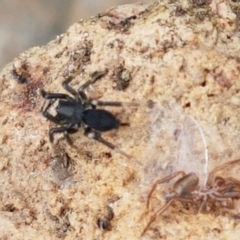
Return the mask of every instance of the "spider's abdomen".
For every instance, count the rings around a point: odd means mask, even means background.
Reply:
[[[114,115],[107,111],[102,109],[89,109],[83,112],[83,122],[88,126],[94,129],[95,130],[102,132],[107,131],[114,129],[116,129],[120,126],[120,122]]]
[[[57,114],[57,116],[61,119],[66,123],[71,124],[77,124],[81,123],[82,119],[82,116],[84,109],[83,105],[81,103],[77,102],[61,101],[60,99],[58,107],[56,108]]]

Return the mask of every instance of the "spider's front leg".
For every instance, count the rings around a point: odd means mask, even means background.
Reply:
[[[75,100],[69,96],[69,95],[61,93],[49,93],[42,89],[41,92],[42,97],[46,99],[62,99],[71,100]]]
[[[78,94],[69,84],[73,79],[74,78],[70,77],[69,78],[64,81],[63,81],[62,85],[65,90],[66,90],[74,96],[76,101],[80,101],[79,95]]]
[[[81,86],[80,86],[78,90],[78,94],[80,95],[82,99],[87,100],[87,97],[85,92],[84,91],[86,88],[93,84],[98,80],[102,78],[103,76],[107,74],[108,70],[107,69],[104,71],[97,71],[93,73],[90,80],[89,80]]]
[[[88,100],[88,99],[84,91],[86,88],[93,84],[98,80],[102,78],[103,76],[107,74],[108,70],[107,69],[104,71],[97,71],[93,73],[91,79],[78,88],[78,93],[82,99],[87,100]],[[117,107],[128,106],[134,106],[136,107],[140,105],[137,103],[119,102],[107,102],[95,100],[89,100],[89,104],[93,106],[91,107],[102,106],[113,106]],[[71,89],[68,85],[66,85],[72,80],[66,80],[65,83],[68,83],[63,87],[70,92],[75,96],[75,93],[72,92],[76,90]]]

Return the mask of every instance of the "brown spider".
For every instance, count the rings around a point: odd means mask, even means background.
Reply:
[[[150,226],[155,220],[157,216],[162,214],[175,201],[179,201],[185,203],[189,203],[196,204],[198,208],[198,212],[203,212],[206,210],[206,206],[208,202],[214,203],[218,202],[224,207],[229,208],[233,208],[234,204],[233,200],[240,197],[240,181],[231,177],[224,178],[214,175],[219,171],[227,168],[235,164],[240,163],[240,158],[223,164],[216,168],[211,171],[208,177],[207,181],[206,186],[202,187],[199,186],[199,179],[195,173],[191,173],[187,174],[183,171],[179,171],[175,172],[168,176],[156,181],[153,185],[148,195],[147,200],[147,207],[148,209],[151,197],[158,184],[161,184],[169,181],[179,175],[183,175],[173,185],[172,190],[167,197],[167,203],[157,211],[153,215],[147,225],[144,229],[141,235],[142,236],[146,233]]]

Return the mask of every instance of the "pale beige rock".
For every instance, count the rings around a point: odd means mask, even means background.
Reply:
[[[154,196],[150,212],[146,208],[146,196],[154,180],[167,175],[176,170],[195,171],[204,185],[206,172],[223,163],[240,157],[240,114],[239,105],[240,93],[239,64],[240,42],[236,15],[227,1],[214,0],[211,4],[195,5],[186,1],[175,3],[161,1],[148,5],[140,4],[120,6],[109,10],[104,14],[72,25],[69,30],[45,46],[33,48],[23,53],[3,69],[0,76],[0,143],[0,183],[0,234],[2,239],[139,239],[141,233],[154,211],[164,204],[164,194],[168,185],[166,183]],[[41,87],[50,92],[65,92],[61,85],[62,81],[69,75],[75,76],[72,86],[76,89],[87,80],[92,72],[109,68],[109,73],[87,90],[90,97],[108,101],[140,102],[141,107],[123,109],[109,108],[119,119],[131,125],[102,135],[141,162],[141,166],[108,149],[102,145],[84,137],[82,130],[71,136],[76,148],[68,146],[62,135],[56,136],[54,145],[50,144],[47,133],[53,125],[42,116],[41,109],[44,101],[40,94]],[[240,233],[239,221],[232,218],[228,212],[223,214],[221,209],[210,214],[194,214],[192,209],[187,210],[180,204],[175,204],[156,220],[143,238],[148,239],[237,239]],[[106,216],[108,203],[113,210],[112,231],[101,231],[96,224],[98,218]],[[70,166],[65,166],[62,158],[66,152],[70,157]],[[121,75],[130,84],[124,89],[125,85],[115,77]],[[237,168],[223,174],[238,177]],[[137,18],[123,21],[135,14]],[[233,213],[238,214],[240,210],[236,208]],[[149,100],[156,102],[152,107]],[[206,166],[206,152],[209,158]],[[204,146],[203,137],[208,147]],[[123,68],[123,74],[118,73]]]

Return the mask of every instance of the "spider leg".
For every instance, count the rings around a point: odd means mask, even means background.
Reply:
[[[154,214],[149,221],[147,225],[144,229],[143,232],[142,232],[140,237],[141,237],[146,233],[150,226],[156,219],[157,216],[161,214],[174,202],[175,198],[174,197],[161,208],[156,212]]]
[[[70,125],[66,127],[62,127],[54,128],[50,129],[49,134],[50,143],[51,142],[53,142],[54,138],[54,134],[59,133],[63,133],[69,145],[72,145],[72,141],[69,136],[69,134],[71,134],[76,133],[78,129],[74,126],[73,127],[70,123]]]
[[[126,157],[131,160],[140,165],[142,165],[139,161],[133,158],[133,157],[122,150],[115,145],[109,142],[103,138],[101,137],[101,133],[94,130],[88,127],[85,130],[85,131],[84,135],[88,137],[89,138],[93,139],[103,144],[114,151],[121,154],[122,155]]]
[[[172,179],[177,176],[177,175],[182,174],[183,176],[187,174],[186,173],[182,171],[178,171],[176,172],[175,172],[168,176],[158,180],[154,183],[147,197],[147,208],[149,208],[150,199],[152,195],[152,194],[156,188],[158,184],[159,184],[170,181]]]
[[[240,197],[240,192],[238,191],[234,191],[230,192],[227,192],[223,194],[224,195],[220,197],[224,199],[229,198],[236,198]]]
[[[67,135],[63,132],[65,132],[68,130],[64,127],[60,127],[56,128],[51,128],[49,131],[49,136],[50,142],[53,142],[54,138],[54,134],[58,133],[64,133],[64,135]]]
[[[65,90],[66,90],[74,96],[76,101],[80,101],[79,95],[78,94],[69,84],[73,79],[74,78],[70,77],[68,78],[64,81],[63,81],[62,85]]]
[[[155,221],[157,216],[162,214],[162,213],[166,211],[166,210],[174,201],[178,201],[186,203],[192,203],[194,202],[191,196],[187,197],[188,196],[184,197],[173,196],[168,202],[153,215],[145,228],[142,233],[141,236],[142,237],[146,232],[149,228],[151,224]],[[176,172],[169,176],[164,179],[168,178],[176,173],[179,173],[175,175],[176,177],[179,174],[181,174],[180,170],[179,172]],[[185,174],[183,171],[182,173],[185,175]],[[171,180],[169,179],[170,180],[165,180],[167,181]],[[173,177],[172,177],[173,179],[174,175]]]
[[[41,93],[43,97],[43,98],[48,99],[62,99],[71,100],[75,100],[69,96],[70,95],[59,93],[48,93],[44,90],[42,88]]]
[[[208,197],[206,196],[201,202],[198,208],[198,211],[196,212],[200,213],[204,212],[204,210],[206,206],[207,200],[208,202]]]
[[[138,107],[139,105],[138,103],[124,102],[108,102],[95,100],[91,100],[90,103],[93,106],[113,106],[117,107],[128,106]]]
[[[236,186],[240,187],[240,181],[232,177],[228,177],[224,179],[227,181],[229,181],[235,184],[235,186]]]
[[[212,181],[213,183],[214,176],[216,172],[229,167],[235,164],[240,162],[240,159],[236,159],[238,160],[232,160],[234,161],[227,162],[217,167],[211,171],[208,178],[207,183],[206,185],[208,186],[212,185]]]
[[[59,124],[61,119],[59,117],[51,115],[48,111],[47,113],[47,109],[43,111],[43,116],[49,120],[57,124]]]
[[[234,209],[235,205],[234,204],[234,200],[233,199],[229,199],[229,201],[226,201],[226,205],[221,205],[225,208],[230,209]]]
[[[104,70],[106,71],[97,71],[93,73],[91,79],[85,83],[81,86],[80,86],[78,90],[78,94],[80,95],[82,99],[87,100],[87,97],[84,91],[86,88],[93,84],[98,80],[102,78],[108,71],[109,70]]]

